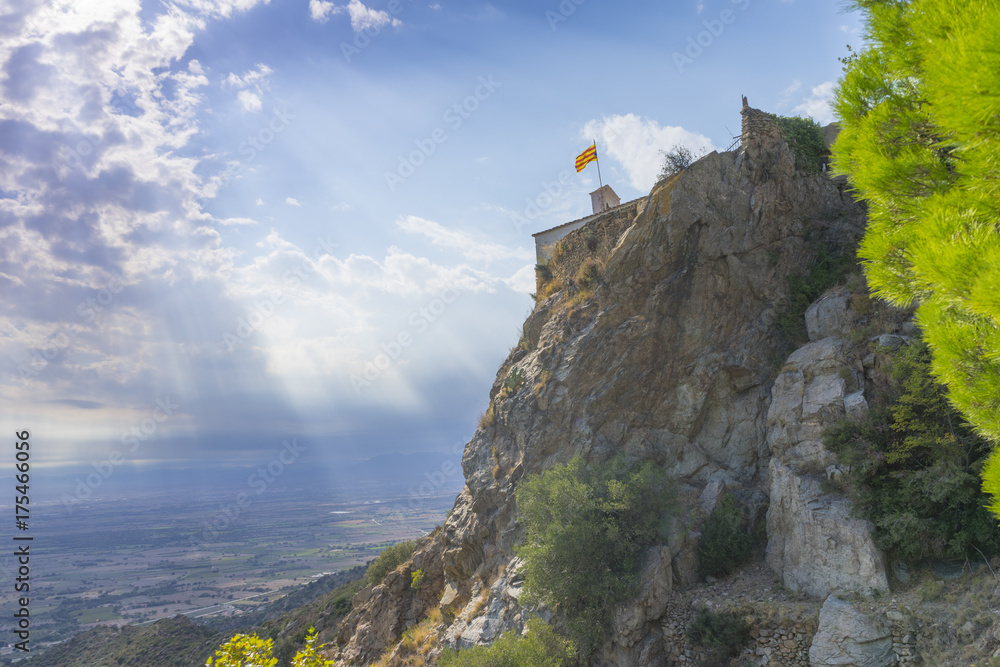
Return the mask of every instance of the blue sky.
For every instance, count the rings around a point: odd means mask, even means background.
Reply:
[[[288,437],[307,442],[316,465],[398,451],[452,451],[455,442],[471,435],[498,367],[532,304],[534,251],[530,234],[587,214],[598,170],[572,171],[575,156],[597,139],[603,179],[625,200],[644,196],[656,178],[662,148],[726,149],[739,128],[740,95],[764,110],[832,121],[828,103],[847,44],[860,45],[858,17],[833,0],[763,0],[612,3],[598,0],[505,3],[325,0],[10,1],[0,7],[0,395],[4,428],[33,432],[36,464],[88,466],[120,451],[124,465],[250,465],[273,456]]]

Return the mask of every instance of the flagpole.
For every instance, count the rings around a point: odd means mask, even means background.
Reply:
[[[596,143],[596,139],[594,140],[595,154],[595,160],[597,163],[598,170],[599,174],[599,183],[601,190],[603,187],[603,185],[600,172],[599,161],[597,154]]]

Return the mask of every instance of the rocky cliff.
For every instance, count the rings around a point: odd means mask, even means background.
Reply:
[[[710,154],[653,189],[626,230],[573,279],[551,287],[523,325],[523,338],[500,369],[490,394],[491,407],[462,457],[466,484],[442,530],[426,538],[413,560],[380,584],[360,592],[339,637],[338,664],[368,664],[391,650],[404,631],[438,607],[443,611],[437,632],[443,644],[460,647],[493,641],[504,630],[523,627],[516,547],[521,539],[515,497],[518,481],[578,455],[598,463],[619,452],[654,462],[676,478],[680,502],[669,541],[646,552],[641,596],[618,614],[612,637],[595,658],[596,664],[641,665],[693,661],[678,624],[680,592],[698,582],[696,551],[701,526],[723,490],[733,491],[754,526],[767,530],[766,562],[787,588],[822,600],[830,593],[887,589],[885,564],[864,522],[850,518],[846,499],[823,491],[819,480],[838,471],[818,438],[823,425],[863,406],[877,359],[871,337],[904,327],[902,318],[882,318],[883,331],[852,337],[863,311],[847,288],[832,292],[807,312],[809,343],[798,347],[775,325],[789,298],[789,276],[805,275],[820,248],[830,254],[850,253],[864,229],[865,211],[827,174],[796,171],[794,154],[764,114],[745,107],[745,134],[739,151]],[[418,592],[406,586],[416,568],[425,571],[425,583]],[[583,227],[565,238],[589,233]]]

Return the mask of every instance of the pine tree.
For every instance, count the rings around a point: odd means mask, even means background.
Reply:
[[[867,48],[845,61],[845,74],[835,95],[842,131],[833,149],[835,170],[846,175],[869,207],[869,225],[859,251],[874,294],[901,306],[918,301],[917,320],[933,353],[933,373],[948,386],[950,399],[981,434],[1000,444],[1000,151],[1000,2],[994,0],[854,0],[865,15]],[[1000,451],[995,450],[983,472],[983,488],[994,496],[992,511],[1000,517]]]

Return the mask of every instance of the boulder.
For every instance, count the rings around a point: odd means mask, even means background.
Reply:
[[[887,667],[896,664],[891,628],[882,620],[862,613],[850,603],[831,595],[823,604],[819,617],[819,626],[809,651],[810,667]]]
[[[805,313],[806,327],[810,341],[817,341],[829,337],[844,337],[850,332],[853,321],[853,313],[850,308],[850,291],[845,288],[841,288],[825,294],[819,299],[809,306]]]
[[[779,575],[784,585],[793,590],[821,598],[833,592],[858,591],[868,593],[873,590],[889,591],[884,556],[871,539],[871,523],[852,517],[848,500],[840,495],[822,492],[818,479],[797,472],[774,457],[769,468],[771,485],[770,502],[767,514],[768,542],[766,556],[768,566]]]

